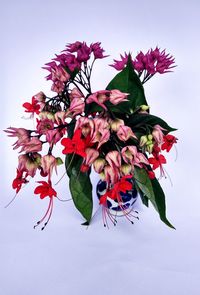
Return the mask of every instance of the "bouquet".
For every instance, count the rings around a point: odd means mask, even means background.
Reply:
[[[18,165],[15,178],[11,184],[16,193],[15,198],[26,183],[35,176],[39,176],[34,193],[42,199],[49,198],[48,207],[43,217],[36,223],[35,227],[40,225],[42,230],[47,226],[52,214],[54,200],[59,198],[52,180],[53,173],[57,173],[58,166],[64,164],[69,178],[69,187],[74,204],[85,220],[83,224],[87,225],[91,222],[93,211],[92,185],[90,175],[92,170],[99,175],[100,180],[97,186],[97,194],[102,211],[103,224],[108,227],[110,222],[116,226],[118,215],[123,216],[133,224],[133,218],[137,218],[137,212],[132,210],[135,197],[139,196],[146,207],[151,202],[165,224],[173,228],[166,216],[165,196],[158,180],[166,174],[164,167],[166,160],[163,152],[169,152],[178,139],[170,133],[176,130],[168,125],[165,121],[158,117],[150,114],[150,108],[147,103],[143,85],[156,74],[169,73],[174,66],[174,58],[158,48],[150,49],[147,53],[139,52],[135,58],[129,53],[125,53],[111,65],[118,72],[105,89],[101,90],[92,89],[91,78],[95,62],[107,57],[99,41],[88,46],[85,41],[68,44],[64,50],[43,67],[48,73],[46,79],[52,82],[51,90],[56,94],[51,97],[46,96],[42,91],[33,96],[32,100],[23,104],[24,111],[29,114],[35,121],[35,127],[32,131],[24,128],[11,127],[4,131],[11,137],[16,137],[17,141],[13,145],[13,149],[20,149],[18,159]],[[54,153],[56,145],[61,145],[64,158]],[[111,205],[115,202],[115,208]]]

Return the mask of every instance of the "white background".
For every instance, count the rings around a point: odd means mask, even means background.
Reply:
[[[61,295],[122,294],[195,295],[200,294],[200,197],[198,192],[199,184],[199,148],[200,144],[199,121],[199,93],[200,43],[199,38],[200,16],[200,5],[198,0],[182,1],[101,1],[66,1],[62,0],[52,1],[26,1],[1,1],[1,69],[0,73],[1,85],[1,130],[10,126],[25,127],[31,123],[22,119],[22,103],[31,99],[40,89],[49,94],[50,84],[45,81],[46,72],[40,68],[64,48],[65,44],[78,40],[90,43],[100,41],[110,57],[97,63],[93,83],[94,90],[103,89],[117,72],[106,65],[125,51],[130,51],[135,54],[141,49],[145,51],[157,45],[174,54],[178,66],[173,73],[154,77],[145,87],[147,99],[151,107],[151,113],[161,117],[174,127],[178,128],[176,135],[179,139],[178,146],[178,160],[174,161],[176,154],[174,149],[168,157],[169,161],[166,168],[172,179],[173,187],[168,179],[161,182],[166,194],[168,218],[177,227],[175,232],[160,222],[157,214],[152,207],[147,209],[138,204],[140,219],[134,226],[123,220],[117,228],[103,229],[100,211],[87,230],[81,226],[82,219],[71,203],[55,202],[53,217],[46,230],[42,232],[38,229],[33,230],[33,224],[44,214],[48,200],[39,200],[38,196],[33,196],[34,181],[23,189],[13,204],[5,210],[4,207],[14,195],[11,185],[17,164],[17,152],[12,150],[13,141],[1,131],[1,154],[0,243],[0,295],[52,295],[57,294]],[[69,198],[67,178],[64,178],[57,188],[61,198]],[[64,171],[60,167],[59,176]]]

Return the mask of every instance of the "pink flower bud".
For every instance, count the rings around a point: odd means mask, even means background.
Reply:
[[[120,168],[120,170],[123,176],[124,175],[130,175],[132,173],[133,167],[132,168],[131,164],[123,164]]]
[[[116,89],[115,90],[111,90],[110,97],[109,99],[112,104],[116,105],[122,102],[127,101],[128,101],[127,96],[128,95],[130,94],[126,93],[123,93],[120,91]]]
[[[40,102],[44,103],[46,99],[46,95],[41,91],[35,95],[34,96],[35,99],[39,102]]]
[[[74,98],[71,102],[70,107],[68,111],[68,113],[72,113],[74,117],[75,116],[78,114],[80,114],[84,111],[85,105],[84,101],[80,98],[76,97],[78,98]]]
[[[42,149],[42,143],[37,137],[33,137],[29,142],[23,144],[20,152],[24,151],[24,152],[28,153],[32,153],[41,151]]]
[[[121,156],[119,152],[117,151],[112,151],[108,152],[105,158],[107,162],[108,162],[111,167],[115,167],[120,168],[121,164]]]
[[[161,131],[164,130],[166,131],[167,130],[161,127],[161,126],[157,124],[157,125],[154,126],[153,130],[152,135],[155,141],[158,145],[158,146],[162,146],[161,145],[163,142],[164,133]]]
[[[82,98],[85,96],[77,89],[79,88],[73,88],[71,91],[70,96],[69,94],[70,100],[73,100],[75,98]]]
[[[57,174],[57,162],[56,158],[52,155],[46,154],[48,155],[43,156],[41,160],[41,167],[43,168],[43,172],[48,175],[50,181],[52,174],[54,168]]]
[[[113,120],[110,122],[110,126],[112,131],[117,132],[119,130],[120,126],[124,126],[124,121],[120,119],[116,118],[118,119]]]
[[[130,127],[124,125],[124,126],[121,125],[118,130],[117,133],[118,138],[123,141],[127,141],[128,139],[132,137],[136,139],[137,139],[137,138],[133,132]]]

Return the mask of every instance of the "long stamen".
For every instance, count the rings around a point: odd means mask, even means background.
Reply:
[[[7,208],[15,199],[17,195],[17,192],[15,195],[11,200],[12,201],[8,201],[10,202],[3,208]]]
[[[50,198],[49,204],[47,210],[45,214],[42,218],[42,219],[38,221],[36,225],[35,224],[34,229],[40,224],[42,223],[48,214],[51,207],[51,199],[53,198]]]
[[[42,226],[41,230],[44,230],[48,223],[51,217],[53,210],[53,198],[51,198],[51,202],[50,200],[51,204],[51,206],[49,216],[43,227]]]

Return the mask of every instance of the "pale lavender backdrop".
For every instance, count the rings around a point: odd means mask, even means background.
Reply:
[[[101,41],[103,46],[112,57],[97,63],[93,84],[96,89],[103,89],[115,73],[114,69],[105,66],[125,50],[137,53],[140,49],[146,50],[157,45],[170,51],[176,58],[177,67],[173,73],[155,77],[146,86],[146,94],[153,113],[162,117],[179,129],[176,134],[179,139],[178,146],[178,158],[175,163],[175,150],[171,154],[167,168],[173,182],[173,187],[168,180],[161,181],[167,196],[167,205],[168,216],[178,230],[173,231],[160,222],[158,217],[153,209],[139,208],[141,220],[133,226],[123,221],[118,227],[107,230],[102,226],[101,215],[97,215],[88,231],[79,224],[83,221],[80,216],[73,208],[72,203],[55,202],[53,217],[47,229],[43,232],[33,229],[34,224],[42,215],[47,205],[46,200],[42,201],[33,195],[34,179],[29,186],[25,187],[14,203],[7,209],[3,208],[13,196],[11,185],[17,163],[17,152],[12,150],[11,145],[13,141],[1,133],[1,158],[0,239],[0,295],[55,295],[128,294],[197,295],[200,291],[200,209],[199,182],[199,148],[200,144],[199,121],[199,93],[200,43],[199,38],[200,16],[200,5],[198,0],[182,1],[101,1],[45,1],[26,1],[13,1],[1,2],[1,69],[0,73],[1,85],[1,130],[11,126],[24,127],[29,122],[22,119],[22,103],[30,99],[32,95],[43,89],[48,94],[50,85],[44,79],[46,72],[40,67],[64,48],[66,43],[78,40],[90,42]],[[59,195],[64,198],[69,197],[66,178],[58,186]]]

